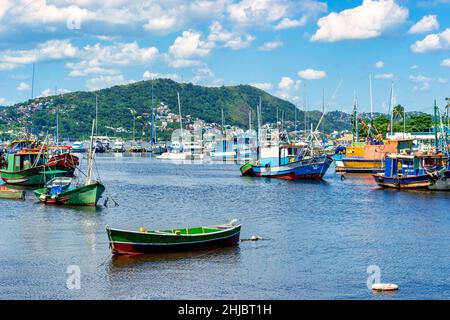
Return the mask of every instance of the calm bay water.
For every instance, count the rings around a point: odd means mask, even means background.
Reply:
[[[393,299],[450,299],[450,193],[402,192],[378,189],[369,176],[348,176],[342,181],[332,167],[321,182],[296,182],[240,177],[238,164],[175,164],[138,156],[97,156],[97,165],[102,179],[111,195],[120,205],[115,208],[111,199],[105,208],[101,199],[99,208],[71,208],[40,205],[30,191],[25,201],[0,200],[0,298],[5,299]],[[141,224],[150,229],[214,224],[228,222],[234,218],[243,224],[241,238],[260,235],[268,239],[256,242],[242,242],[239,247],[180,254],[112,258],[109,252],[105,226],[138,230]],[[372,265],[380,267],[382,282],[393,282],[401,287],[395,294],[375,294],[367,289],[367,268]],[[81,289],[69,290],[66,286],[69,265],[78,265],[81,271]]]

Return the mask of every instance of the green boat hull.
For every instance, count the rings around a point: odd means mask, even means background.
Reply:
[[[97,182],[92,184],[69,189],[56,195],[52,195],[48,193],[48,189],[44,188],[38,189],[34,191],[35,195],[41,203],[57,205],[63,205],[86,206],[95,206],[105,190],[104,184]]]
[[[235,245],[239,243],[241,225],[235,226],[198,227],[186,229],[181,229],[149,231],[137,232],[124,230],[112,229],[107,226],[106,228],[112,253],[116,255],[126,255],[152,253],[187,251],[217,247],[223,247]]]
[[[30,186],[41,186],[54,177],[67,176],[73,175],[73,170],[68,170],[65,167],[57,165],[58,166],[46,167],[45,170],[62,171],[65,172],[56,173],[52,175],[46,174],[45,175],[44,166],[36,167],[14,172],[11,172],[3,170],[0,171],[0,176],[3,181],[7,184],[13,185]]]
[[[253,169],[253,164],[252,162],[248,162],[244,164],[240,167],[241,175],[244,176],[253,176],[255,175]]]

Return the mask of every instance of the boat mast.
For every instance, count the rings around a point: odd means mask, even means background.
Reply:
[[[390,110],[391,112],[390,117],[391,115],[390,122],[390,135],[392,138],[393,132],[393,126],[394,108],[395,108],[394,101],[394,82],[392,82],[391,89],[391,93]]]
[[[153,84],[153,80],[152,78],[151,87],[151,123],[150,136],[151,134],[150,141],[152,147],[154,145],[156,141],[155,136],[154,117],[154,95]]]
[[[369,74],[369,84],[370,102],[370,119],[368,133],[368,137],[370,137],[371,133],[371,131],[373,123],[373,99],[372,82],[372,74]]]
[[[354,93],[354,102],[353,119],[353,124],[354,136],[354,140],[355,142],[359,142],[359,132],[357,116],[357,103],[356,90]]]
[[[181,138],[180,136],[181,142],[180,140],[181,144],[183,140],[183,127],[182,122],[181,109],[180,96],[178,91],[177,93],[178,102],[179,112],[179,118],[181,119],[179,119],[181,134]]]
[[[96,107],[95,123],[95,135],[98,136],[97,122],[98,116],[98,97],[96,93],[95,95],[96,101],[96,105],[95,109]]]
[[[437,123],[437,114],[438,108],[436,102],[436,100],[434,100],[434,124],[435,142],[435,152],[438,152],[438,148],[439,144],[438,140]]]
[[[90,143],[89,147],[88,158],[88,164],[87,175],[85,185],[89,185],[91,184],[92,176],[92,167],[95,150],[93,147],[94,128],[95,128],[96,119],[93,119],[91,135]]]
[[[32,68],[32,78],[31,93],[31,99],[35,98],[34,97],[34,86],[35,70],[35,63],[33,63]]]

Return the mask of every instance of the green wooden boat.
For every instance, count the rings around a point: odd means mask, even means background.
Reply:
[[[134,231],[115,229],[105,226],[109,240],[110,249],[114,255],[125,255],[144,254],[173,252],[190,251],[208,248],[232,246],[238,244],[240,239],[240,235],[241,225],[235,225],[235,220],[226,225],[206,226],[187,228],[148,231],[141,227],[139,231]]]
[[[42,186],[47,182],[49,178],[73,175],[74,168],[73,166],[69,166],[64,162],[68,159],[72,160],[74,156],[70,154],[66,154],[58,156],[53,159],[48,160],[38,151],[33,151],[29,152],[24,152],[13,154],[6,154],[7,165],[5,169],[0,170],[0,176],[5,183],[13,185],[30,186]],[[54,174],[52,175],[46,174],[49,170]],[[76,166],[77,162],[73,164]]]
[[[240,167],[241,175],[244,176],[253,176],[255,175],[253,169],[253,163],[251,162],[247,162]]]
[[[34,190],[34,194],[38,198],[40,202],[47,204],[84,206],[96,206],[98,201],[101,197],[105,189],[104,185],[101,182],[92,180],[92,169],[95,151],[93,147],[93,135],[95,120],[93,122],[90,147],[88,153],[88,170],[85,183],[82,185],[72,185],[75,183],[73,179],[55,178],[50,181],[44,188]]]
[[[46,185],[46,187],[40,189],[34,190],[34,193],[41,203],[59,205],[91,206],[95,206],[105,190],[104,185],[96,181],[90,184],[72,187],[68,186],[64,186]]]

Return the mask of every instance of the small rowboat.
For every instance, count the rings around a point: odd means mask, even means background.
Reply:
[[[377,291],[394,291],[398,290],[398,285],[389,283],[378,283],[372,285],[372,290]]]
[[[126,255],[152,253],[177,252],[182,251],[191,251],[200,249],[231,246],[239,243],[241,225],[235,225],[236,220],[232,220],[229,224],[222,225],[164,230],[156,230],[148,231],[141,227],[139,231],[133,231],[113,229],[106,225],[107,233],[111,250],[114,255]]]
[[[11,189],[5,186],[0,186],[0,199],[22,200],[26,199],[25,198],[25,191],[23,190],[19,190]]]

